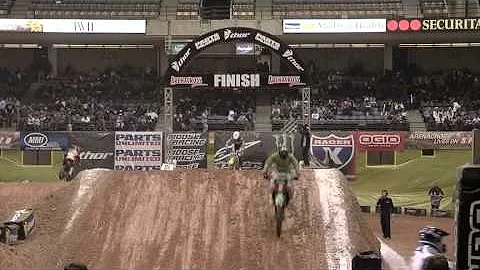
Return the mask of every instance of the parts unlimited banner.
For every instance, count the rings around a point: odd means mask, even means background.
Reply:
[[[163,159],[163,136],[162,132],[115,132],[115,170],[132,171],[142,171],[161,170]]]

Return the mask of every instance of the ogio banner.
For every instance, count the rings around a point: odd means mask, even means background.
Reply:
[[[263,169],[265,161],[270,154],[284,146],[299,159],[301,154],[300,142],[300,138],[299,134],[292,133],[256,132],[241,132],[241,136],[243,140],[243,144],[240,153],[240,158],[241,168],[246,169]],[[233,154],[231,144],[232,132],[223,132],[215,132],[215,150],[214,163],[217,168],[226,168],[228,167],[227,163]]]
[[[19,146],[20,132],[0,131],[0,149],[9,149],[18,148]]]
[[[115,170],[134,171],[140,171],[161,170],[162,160],[162,132],[115,132]]]
[[[172,159],[176,161],[176,167],[185,168],[207,168],[207,157],[206,153],[207,147],[207,134],[197,133],[173,133],[167,135],[167,144],[169,155]]]
[[[114,164],[114,132],[73,132],[68,134],[67,132],[70,143],[70,147],[75,146],[79,146],[81,150],[80,155],[80,170],[99,168],[103,168],[112,169]]]
[[[366,151],[400,151],[400,152],[404,150],[404,143],[406,134],[403,132],[376,131],[375,131],[359,131],[354,133],[356,150],[361,152]]]

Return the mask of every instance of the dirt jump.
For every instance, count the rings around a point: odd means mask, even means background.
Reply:
[[[146,268],[208,268],[279,269],[292,268],[313,269],[350,268],[352,256],[364,251],[380,251],[380,245],[361,214],[359,205],[339,170],[305,170],[300,180],[294,182],[295,194],[286,212],[286,219],[280,239],[275,232],[274,210],[268,193],[269,184],[259,171],[190,170],[151,172],[126,172],[95,169],[81,172],[73,182],[41,192],[40,198],[35,201],[30,198],[26,203],[33,203],[37,225],[31,237],[15,246],[0,245],[0,268],[58,268],[73,261],[85,263],[90,269],[104,268],[135,269]],[[17,192],[7,192],[14,187],[2,185],[4,198],[13,202],[7,205],[10,210],[23,204]],[[23,184],[27,190],[30,184]]]

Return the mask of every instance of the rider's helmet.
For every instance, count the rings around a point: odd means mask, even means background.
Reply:
[[[418,241],[420,244],[427,245],[431,246],[441,253],[445,253],[446,251],[446,247],[442,242],[442,238],[449,235],[450,234],[443,230],[433,226],[427,226],[422,228],[419,232],[419,241]]]
[[[233,140],[237,140],[240,139],[240,132],[239,131],[235,131],[234,133],[233,131],[232,138]]]
[[[282,147],[279,151],[279,155],[282,159],[286,159],[287,158],[289,153],[287,148],[286,147]]]

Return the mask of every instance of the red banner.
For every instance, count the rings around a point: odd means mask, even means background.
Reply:
[[[7,149],[18,148],[19,146],[19,144],[20,132],[2,131],[0,131],[0,149]]]
[[[356,147],[358,151],[403,151],[405,142],[405,134],[402,132],[397,132],[367,131],[359,131],[355,133],[355,141]]]

